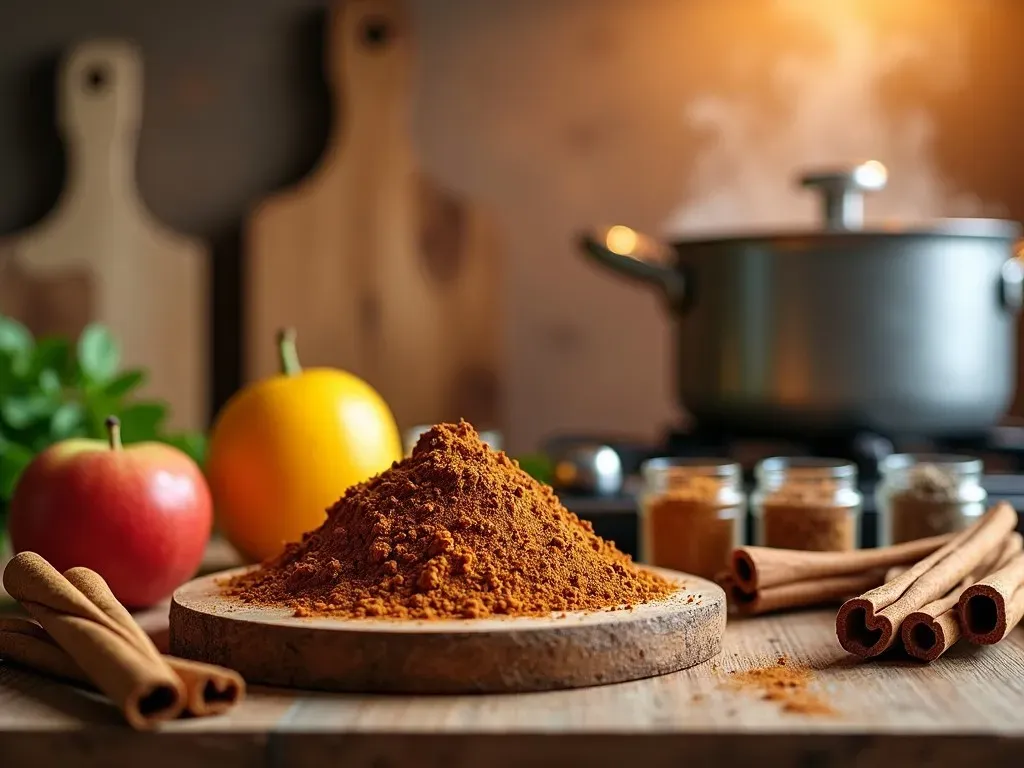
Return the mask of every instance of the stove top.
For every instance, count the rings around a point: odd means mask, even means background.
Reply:
[[[1024,485],[1024,426],[1007,424],[977,435],[942,438],[893,437],[867,432],[813,436],[781,436],[716,433],[704,434],[699,431],[669,430],[662,445],[667,455],[683,457],[704,455],[729,457],[740,463],[748,475],[760,459],[776,455],[801,456],[817,456],[844,459],[857,464],[861,479],[873,483],[878,480],[880,460],[894,453],[951,453],[977,456],[985,461],[986,471],[1004,474],[1020,474]]]

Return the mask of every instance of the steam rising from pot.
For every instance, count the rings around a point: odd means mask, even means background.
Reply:
[[[820,223],[813,195],[799,189],[793,179],[807,167],[850,166],[864,158],[879,158],[893,172],[886,191],[868,206],[867,220],[892,219],[911,221],[946,216],[1002,216],[1006,211],[984,204],[946,178],[934,152],[935,119],[910,97],[896,112],[885,101],[885,92],[911,68],[927,72],[928,87],[943,90],[961,88],[966,74],[958,53],[965,44],[960,29],[952,29],[939,41],[910,34],[913,25],[902,25],[898,35],[874,17],[881,5],[861,0],[833,0],[824,4],[802,0],[772,0],[773,12],[790,18],[794,27],[813,30],[819,44],[811,50],[786,49],[767,75],[774,105],[783,104],[787,114],[769,113],[765,100],[749,98],[750,94],[704,94],[690,100],[683,112],[683,120],[708,138],[689,175],[689,199],[670,216],[664,228],[671,235],[771,228],[781,225],[816,226]],[[741,70],[752,84],[767,78],[739,48],[722,50],[727,65]],[[927,15],[925,3],[911,1],[903,11]]]

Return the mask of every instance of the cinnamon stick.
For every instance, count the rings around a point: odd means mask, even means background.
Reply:
[[[92,687],[88,676],[84,673],[71,656],[53,641],[42,627],[30,619],[0,619],[0,658],[19,664],[37,672]],[[234,671],[212,665],[165,656],[163,658],[182,680],[187,692],[187,711],[194,716],[206,716],[222,713],[244,699],[245,683]]]
[[[182,682],[166,663],[138,649],[130,636],[90,601],[37,553],[25,552],[15,556],[4,570],[3,583],[8,592],[23,605],[49,635],[74,661],[94,685],[117,705],[133,729],[149,729],[163,721],[176,718],[185,706],[185,689]]]
[[[194,716],[210,716],[224,713],[242,701],[245,697],[246,687],[244,679],[233,670],[218,666],[174,657],[166,656],[165,660],[182,681],[185,686],[187,694],[186,710]]]
[[[144,653],[154,659],[162,656],[150,637],[134,619],[128,611],[113,594],[105,580],[97,572],[85,567],[76,567],[65,571],[64,576],[68,581],[75,588],[98,609],[132,642]]]
[[[968,587],[959,598],[958,606],[962,620],[963,634],[970,643],[986,645],[996,643],[1003,639],[1024,616],[1024,553],[1017,555],[1008,563],[978,583]]]
[[[909,564],[904,564],[902,565],[894,566],[888,569],[885,574],[885,578],[883,583],[890,581],[894,579],[903,573],[905,573],[912,566]]]
[[[0,622],[0,658],[52,676],[79,683],[89,683],[88,678],[74,661],[65,651],[55,644],[43,628],[33,621],[19,618],[2,618]]]
[[[884,571],[877,569],[865,573],[806,580],[760,589],[751,594],[726,581],[729,602],[740,615],[759,615],[770,612],[823,605],[840,602],[851,596],[881,584],[884,579]]]
[[[890,648],[899,637],[899,629],[907,616],[944,595],[972,571],[995,549],[1002,546],[1005,539],[1017,525],[1017,513],[1007,502],[1000,502],[988,511],[977,523],[957,534],[942,547],[918,562],[896,578],[843,604],[836,618],[837,636],[842,647],[850,652],[863,657],[875,656]]]
[[[939,549],[953,538],[953,533],[882,548],[841,552],[818,552],[751,546],[734,549],[732,561],[732,572],[738,587],[748,593],[788,583],[829,577],[858,574],[877,569],[916,562]]]
[[[102,576],[88,568],[78,567],[65,571],[65,577],[73,585],[107,616],[134,638],[137,646],[151,658],[162,658],[182,681],[186,690],[186,711],[195,716],[204,716],[222,713],[241,701],[245,694],[245,682],[239,674],[232,670],[217,666],[161,655],[152,640],[138,624],[127,610],[115,597]]]
[[[962,620],[956,607],[963,592],[975,582],[1000,569],[1022,551],[1024,540],[1019,533],[1012,533],[1005,541],[1003,547],[995,552],[969,576],[943,597],[910,614],[902,624],[901,637],[905,648],[912,657],[928,662],[937,659],[962,637]]]

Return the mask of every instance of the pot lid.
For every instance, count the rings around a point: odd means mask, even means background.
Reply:
[[[678,241],[676,245],[707,244],[725,241],[776,240],[780,239],[863,236],[877,237],[935,236],[1015,240],[1021,236],[1022,226],[1015,221],[984,218],[945,218],[923,223],[874,225],[870,228],[864,227],[864,198],[866,194],[884,189],[888,180],[888,169],[878,160],[870,160],[848,169],[809,170],[799,177],[800,186],[817,191],[821,197],[822,229],[816,230],[765,232],[732,232],[719,236],[703,235]]]

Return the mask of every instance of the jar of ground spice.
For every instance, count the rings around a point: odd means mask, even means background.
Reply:
[[[878,535],[880,544],[886,545],[958,531],[969,526],[984,513],[987,494],[981,484],[984,463],[978,458],[954,455],[896,454],[887,457],[880,463],[881,481],[876,490],[876,507],[878,511]]]
[[[645,462],[641,470],[644,483],[641,498],[641,557],[647,563],[712,579],[727,567],[732,549],[745,543],[746,498],[741,488],[742,475],[739,465],[715,459],[689,459],[657,458]]]
[[[858,548],[862,498],[857,488],[857,469],[852,463],[833,459],[772,457],[759,463],[755,471],[757,485],[751,499],[752,512],[756,523],[756,540],[759,545],[791,549],[829,551],[852,550]]]

